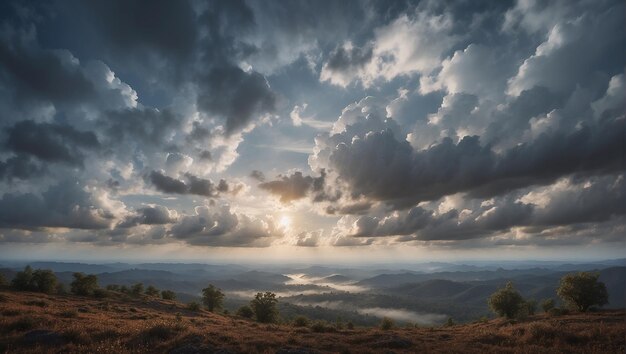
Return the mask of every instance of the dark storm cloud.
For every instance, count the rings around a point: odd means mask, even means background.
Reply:
[[[101,42],[106,50],[111,51],[110,55],[140,61],[153,60],[151,54],[155,53],[161,57],[175,63],[189,60],[195,49],[198,34],[196,26],[196,16],[190,1],[175,1],[159,0],[147,2],[138,0],[129,1],[107,1],[79,2],[75,3],[79,8],[83,8],[90,24],[97,29],[95,33],[101,38]]]
[[[122,110],[105,112],[104,120],[98,122],[104,130],[105,135],[111,141],[111,145],[124,141],[131,145],[141,149],[152,147],[162,147],[166,142],[166,137],[180,125],[180,118],[169,109],[161,110],[146,108],[130,108]]]
[[[93,85],[85,76],[81,70],[71,63],[71,56],[68,52],[43,50],[38,48],[18,32],[7,39],[0,36],[0,82],[8,86],[17,101],[24,102],[31,102],[35,100],[51,101],[60,104],[78,103],[92,98],[95,94]]]
[[[256,72],[246,72],[234,65],[228,64],[212,68],[209,72],[202,76],[198,83],[199,90],[198,99],[198,104],[201,108],[224,118],[226,123],[226,132],[230,133],[245,127],[248,122],[255,117],[275,111],[276,97],[271,90],[264,76]]]
[[[83,229],[99,229],[108,228],[116,217],[111,209],[100,200],[98,196],[86,191],[74,181],[66,181],[52,186],[42,193],[41,196],[31,193],[22,194],[6,193],[0,199],[0,228],[35,229],[45,227],[59,227]]]
[[[0,180],[5,179],[11,181],[14,179],[26,180],[34,177],[38,177],[44,175],[46,171],[45,167],[35,161],[30,156],[22,155],[18,155],[7,159],[6,161],[0,161]]]
[[[374,200],[383,201],[400,206],[404,206],[460,192],[468,192],[473,196],[489,197],[527,186],[550,183],[562,176],[574,174],[614,172],[622,168],[624,120],[606,119],[593,126],[584,126],[570,133],[557,131],[543,134],[532,142],[522,143],[499,154],[495,153],[489,145],[482,145],[478,136],[466,136],[455,144],[449,137],[425,150],[416,151],[405,141],[399,141],[390,130],[370,132],[361,138],[348,143],[340,143],[331,152],[329,159],[332,167],[339,175],[342,180],[348,182],[354,192]]]
[[[5,129],[6,140],[4,144],[5,148],[17,154],[33,156],[43,161],[66,163],[72,165],[82,165],[84,158],[84,151],[89,150],[97,150],[100,146],[99,142],[94,132],[87,132],[79,131],[71,126],[63,124],[45,123],[38,123],[28,120],[17,123],[11,127]]]
[[[159,206],[158,205],[138,209],[134,214],[128,217],[117,226],[120,228],[132,227],[138,225],[158,225],[169,224],[175,222],[176,218],[169,209],[163,206]]]
[[[190,194],[208,197],[217,197],[220,193],[233,192],[237,193],[237,188],[229,186],[228,182],[222,179],[216,184],[210,180],[201,178],[188,173],[184,175],[185,179],[184,181],[165,175],[161,172],[157,171],[151,171],[147,176],[147,178],[156,189],[162,192],[172,194]]]
[[[613,219],[622,219],[626,213],[626,189],[624,174],[612,176],[596,177],[578,182],[570,181],[564,189],[547,189],[550,199],[546,204],[541,206],[528,202],[521,201],[517,193],[498,198],[491,203],[461,206],[463,210],[455,209],[439,214],[416,205],[407,211],[383,218],[367,216],[360,217],[355,223],[352,236],[359,237],[394,236],[404,236],[401,241],[424,240],[459,240],[483,237],[490,235],[508,232],[513,227],[522,227],[524,231],[530,234],[539,233],[551,228],[571,225],[608,222]]]

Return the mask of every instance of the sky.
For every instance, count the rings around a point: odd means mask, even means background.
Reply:
[[[7,259],[137,260],[357,262],[414,261],[441,259],[578,259],[619,257],[626,251],[626,80],[626,5],[622,0],[504,1],[67,1],[3,1],[0,7],[0,257]]]

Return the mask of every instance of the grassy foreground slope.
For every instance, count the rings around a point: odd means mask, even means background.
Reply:
[[[188,311],[182,303],[160,300],[97,299],[65,295],[46,295],[38,293],[2,291],[0,295],[0,353],[82,352],[121,353],[294,353],[405,353],[428,352],[463,353],[548,353],[559,352],[582,353],[625,353],[626,320],[624,310],[616,310],[548,317],[544,315],[532,316],[522,322],[499,319],[476,323],[434,328],[400,328],[385,330],[375,328],[337,329],[328,328],[322,333],[307,327],[295,327],[288,325],[266,325],[235,317],[209,313],[205,311],[196,312]]]

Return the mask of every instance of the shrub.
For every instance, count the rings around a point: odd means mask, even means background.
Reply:
[[[309,319],[303,316],[299,316],[295,318],[293,323],[295,327],[307,327],[309,324]]]
[[[580,272],[565,275],[561,280],[557,293],[568,306],[582,312],[586,312],[590,307],[595,305],[602,306],[608,303],[608,293],[605,284],[597,280],[600,274],[588,272]]]
[[[346,324],[347,329],[352,330],[354,329],[354,325],[351,321]]]
[[[11,323],[7,326],[7,330],[10,331],[24,331],[29,330],[36,327],[38,325],[38,321],[31,317],[25,316],[27,317],[22,317]]]
[[[278,317],[278,312],[277,305],[278,301],[275,294],[271,292],[266,292],[264,293],[257,293],[252,301],[250,305],[254,312],[256,317],[257,321],[263,323],[275,323]]]
[[[26,291],[32,290],[31,288],[33,272],[32,268],[28,264],[23,271],[17,272],[12,281],[11,286],[17,290]]]
[[[551,308],[550,310],[549,308],[548,314],[551,316],[559,316],[568,314],[570,312],[566,309],[560,308]]]
[[[161,295],[162,299],[167,300],[174,300],[176,299],[176,295],[173,291],[167,290],[163,290],[162,292],[161,290]]]
[[[199,303],[194,301],[187,304],[187,308],[188,310],[197,312],[201,310],[201,307]]]
[[[249,306],[245,305],[236,310],[238,311],[235,313],[239,316],[250,319],[254,317],[254,313],[252,309]]]
[[[144,290],[144,286],[143,283],[136,283],[131,286],[130,291],[131,295],[135,296],[139,296],[143,294]]]
[[[111,293],[107,290],[106,289],[96,288],[93,292],[93,296],[97,298],[101,299],[105,298],[110,297]]]
[[[496,314],[510,319],[515,317],[524,302],[524,300],[520,294],[514,289],[512,282],[508,282],[505,287],[500,289],[490,296],[488,300],[488,305]]]
[[[0,287],[3,287],[8,285],[8,284],[4,275],[0,273]]]
[[[533,299],[532,299],[525,301],[524,305],[529,316],[530,315],[534,315],[536,311],[537,305],[537,301]]]
[[[320,333],[326,332],[330,331],[330,327],[325,324],[325,323],[321,321],[317,321],[311,325],[311,329],[313,332]]]
[[[34,291],[50,294],[55,292],[57,284],[57,278],[52,270],[36,269],[32,274],[32,287]]]
[[[218,309],[222,307],[224,297],[224,293],[218,288],[211,284],[207,287],[202,290],[203,295],[202,300],[204,304],[211,313]]]
[[[542,310],[546,313],[547,313],[552,309],[555,307],[555,303],[554,299],[550,298],[548,298],[543,300],[542,299],[541,306]]]
[[[453,317],[449,317],[444,325],[444,326],[448,327],[453,326],[456,324],[452,318]]]
[[[99,288],[98,283],[97,276],[92,274],[86,275],[83,273],[78,272],[73,274],[74,280],[70,285],[70,289],[73,294],[84,296],[89,296],[93,295],[95,290]]]
[[[26,291],[35,291],[50,294],[56,292],[57,282],[57,277],[51,270],[37,269],[34,272],[30,266],[26,266],[23,271],[18,272],[12,281],[12,287],[17,290]]]
[[[385,317],[384,317],[381,322],[380,327],[381,329],[386,330],[391,330],[394,326],[394,322],[392,319]]]
[[[160,291],[155,287],[151,285],[147,287],[145,291],[145,294],[151,297],[159,297],[160,293]]]

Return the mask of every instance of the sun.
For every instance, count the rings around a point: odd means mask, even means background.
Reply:
[[[291,219],[289,216],[285,215],[284,215],[280,217],[279,221],[279,225],[283,228],[289,228],[291,225],[292,220]]]

